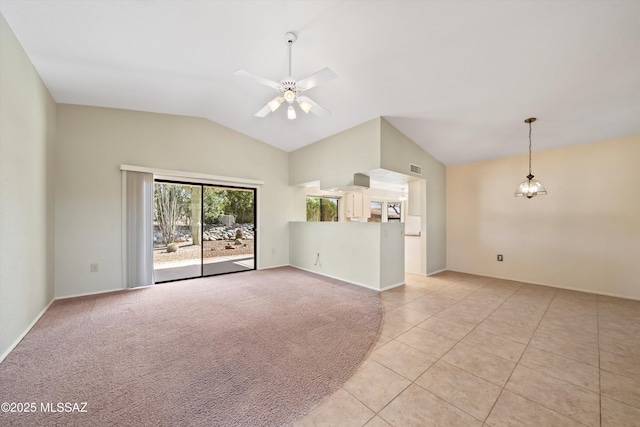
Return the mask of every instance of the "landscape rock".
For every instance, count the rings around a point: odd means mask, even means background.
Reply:
[[[233,224],[231,225],[217,224],[203,226],[203,241],[209,241],[234,240],[238,239],[245,240],[255,240],[255,232],[253,224]],[[192,241],[191,226],[176,226],[175,241],[183,242]],[[154,244],[162,244],[162,234],[157,226],[154,226]]]

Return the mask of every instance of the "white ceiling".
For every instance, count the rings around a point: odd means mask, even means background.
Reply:
[[[120,1],[0,0],[0,10],[57,102],[100,106],[204,117],[287,151],[291,151],[381,115],[447,166],[527,152],[529,131],[523,119],[534,115],[538,120],[533,126],[533,151],[640,133],[640,1],[528,1]],[[293,76],[298,79],[329,66],[339,77],[307,92],[309,96],[333,113],[327,119],[298,112],[298,120],[288,121],[284,107],[262,119],[253,115],[275,95],[273,89],[233,75],[240,68],[275,81],[286,77],[288,49],[283,35],[290,30],[299,36],[293,48]]]

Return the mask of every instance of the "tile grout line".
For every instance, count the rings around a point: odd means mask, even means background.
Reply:
[[[446,402],[455,408],[477,420],[477,418],[458,407],[450,402],[438,396],[430,391],[425,389],[418,384],[414,382],[419,378],[426,372],[445,355],[449,352],[447,351],[440,356],[436,358],[436,361],[432,364],[419,375],[417,376],[415,380],[409,380],[410,384],[401,391],[392,399],[377,412],[374,417],[377,416],[379,417],[389,424],[391,424],[387,420],[380,415],[383,410],[393,402],[406,390],[413,385],[415,385],[421,389],[429,393]],[[456,304],[465,298],[481,289],[487,285],[485,284],[479,288],[450,306],[446,308],[448,308]],[[424,354],[432,357],[436,357],[436,356],[426,353],[407,344],[397,341],[402,344],[406,345]],[[417,327],[417,325],[414,325],[408,330],[397,336],[399,336]],[[399,375],[408,380],[407,378],[387,367],[389,369],[393,372]],[[430,315],[425,321],[436,316],[434,315]],[[395,341],[397,337],[390,339],[390,341],[388,342]],[[464,337],[464,336],[458,340],[456,344],[460,342]],[[409,303],[406,303],[398,306],[401,307]],[[445,288],[445,289],[453,286],[453,284]],[[445,336],[432,332],[433,333],[440,336]],[[382,366],[386,366],[380,363]],[[428,294],[424,296],[426,297],[428,295]],[[386,342],[383,346],[387,344]],[[467,333],[465,336],[469,334]],[[444,337],[447,338],[449,337]],[[378,363],[380,362],[375,362]],[[368,422],[371,420],[367,421]]]
[[[531,400],[524,396],[518,395],[519,396],[535,403],[576,422],[585,425],[580,421],[578,421],[573,418],[566,415],[562,414],[557,411],[542,404]],[[547,375],[558,380],[566,382],[582,389],[589,392],[594,393],[590,390],[584,387],[550,375],[542,373],[534,369],[529,368],[544,375]],[[564,357],[579,363],[585,363],[576,360],[567,356],[559,355],[551,351],[543,349],[539,349],[533,346],[530,348],[533,348],[547,352],[553,354],[557,356]],[[538,325],[537,330],[540,324],[546,315],[548,311],[548,309],[560,290],[561,289],[557,289],[552,300],[549,304],[546,311]],[[516,395],[518,393],[512,392]],[[529,347],[528,343],[526,347]],[[529,342],[532,340],[530,338]],[[535,330],[534,333],[535,336]]]
[[[546,315],[549,309],[559,290],[554,288],[554,293],[547,306],[544,312],[541,316],[540,319],[527,344],[525,344],[525,349],[519,358],[516,364],[509,377],[502,387],[501,386],[501,391],[484,421],[483,424],[486,423],[486,420],[491,413],[497,402],[501,396],[506,386],[510,379],[512,374],[520,363],[522,356],[528,347],[539,326]],[[489,317],[496,311],[501,307],[516,293],[526,284],[522,283],[520,287],[498,306],[488,315],[481,321],[470,331],[463,337],[457,342],[459,343],[468,335],[472,332],[479,326]],[[564,417],[572,419],[572,420],[584,425],[584,424],[558,412],[557,411],[542,404],[534,401],[517,393],[513,392],[509,390],[511,392],[531,402],[541,406],[551,411]],[[489,332],[486,333],[511,341],[518,343],[517,342],[505,337]],[[458,368],[472,375],[485,381],[488,381],[462,368]],[[450,351],[448,351],[443,354],[439,360],[446,355]],[[486,353],[485,351],[474,346],[470,345],[475,348]],[[562,381],[566,381],[558,378],[556,378]],[[583,389],[585,387],[577,386]],[[554,355],[556,353],[550,352]],[[446,360],[442,362],[447,363]],[[536,348],[535,346],[530,348]],[[493,355],[497,357],[501,356]],[[456,408],[458,407],[452,404]],[[542,351],[547,351],[546,349]],[[569,384],[576,385],[571,383]],[[455,323],[454,321],[451,322]],[[491,383],[490,381],[487,382]],[[585,390],[590,391],[586,389],[585,389]]]
[[[633,380],[633,376],[625,375],[601,368],[601,352],[604,351],[621,357],[628,358],[635,360],[640,360],[640,358],[632,357],[626,354],[622,354],[611,350],[604,350],[600,348],[600,333],[599,329],[600,323],[599,317],[600,311],[599,304],[601,295],[598,295],[597,300],[597,314],[598,344],[599,373],[600,407],[600,420],[602,425],[602,390],[601,375],[603,370],[608,373],[614,375]],[[625,401],[619,399],[617,396],[607,396],[607,398],[616,402],[635,409],[640,409],[640,406],[636,406],[629,403]]]
[[[418,327],[419,324],[423,323],[429,319],[434,318],[440,313],[456,305],[465,299],[478,292],[492,282],[489,282],[484,284],[477,289],[435,314],[430,314],[428,318],[423,321],[411,326],[408,330],[403,332],[386,343],[379,347],[380,348],[392,341],[396,341],[402,344],[404,344],[426,355],[437,358],[433,364],[432,364],[413,380],[410,380],[392,369],[379,362],[376,362],[395,373],[410,381],[410,384],[401,391],[375,414],[373,418],[377,415],[386,422],[388,421],[379,415],[384,409],[394,401],[408,388],[414,384],[429,393],[449,404],[455,408],[477,420],[477,418],[445,399],[437,395],[415,383],[415,381],[423,375],[434,365],[441,360],[445,363],[448,363],[446,361],[442,360],[451,350],[454,347],[475,330],[488,318],[504,305],[508,301],[526,284],[520,282],[520,286],[513,292],[508,297],[486,316],[473,327],[472,329],[459,339],[456,342],[451,348],[438,357],[428,353],[426,353],[408,344],[403,343],[396,340],[399,336]],[[547,314],[551,305],[557,296],[558,289],[554,289],[553,297],[549,301],[544,312],[540,317],[537,323],[537,325],[527,343],[523,352],[520,356],[507,380],[501,388],[500,392],[487,416],[481,422],[486,426],[486,421],[493,410],[495,405],[502,395],[515,369],[519,365],[523,355],[527,348],[537,348],[535,347],[530,347],[530,343],[543,320]],[[513,393],[524,399],[533,403],[541,406],[561,416],[566,417],[581,424],[582,423],[564,415],[551,408],[520,395],[517,393]],[[416,301],[429,295],[430,294],[426,294],[421,297],[407,302],[396,307],[392,310],[405,306],[410,303]],[[491,384],[496,384],[469,372],[463,368],[458,368],[467,373]],[[451,340],[451,338],[438,333],[438,332],[426,330],[432,333]],[[486,332],[492,335],[511,341],[510,339],[490,332]],[[452,320],[440,319],[442,320],[449,321],[460,326],[468,327],[468,325],[459,324]],[[455,283],[453,284],[441,289],[449,289],[454,287]],[[492,354],[473,346],[471,346],[478,350],[488,354]],[[501,357],[496,355],[492,356]]]
[[[536,327],[530,337],[523,351],[506,381],[505,382],[499,394],[487,416],[484,421],[486,421],[495,407],[496,404],[502,395],[505,389],[511,378],[513,373],[520,363],[522,357],[527,350],[532,339],[540,325],[540,324],[546,315],[551,305],[557,294],[557,288],[554,292],[553,296],[550,300]],[[532,401],[527,398],[509,390],[511,392],[527,400]],[[540,405],[542,406],[546,408],[546,406],[544,405]],[[552,410],[551,408],[547,408],[548,409]],[[535,402],[533,403],[540,404]]]
[[[414,384],[414,381],[410,380],[396,372],[390,368],[381,363],[374,360],[370,358],[371,353],[372,353],[378,349],[383,347],[390,342],[395,341],[396,337],[392,338],[386,343],[377,348],[374,348],[365,360],[369,359],[373,362],[378,364],[402,377],[411,382],[393,397],[395,398],[392,399],[379,410],[377,412],[363,402],[358,398],[348,391],[349,390],[344,389],[344,384],[341,388],[363,405],[374,413],[373,417],[367,420],[362,426],[363,427],[373,419],[377,416],[381,418],[384,421],[389,424],[389,422],[380,415],[380,412],[386,408],[390,404],[394,401],[407,389]],[[392,311],[398,308],[402,307],[411,302],[415,301],[428,295],[428,293],[418,298],[404,303],[397,306],[388,311]],[[387,312],[383,305],[383,323],[386,318]],[[415,326],[414,324],[409,330],[413,329]],[[377,338],[379,339],[382,335]],[[424,371],[428,370],[428,368]]]
[[[513,292],[500,304],[497,307],[481,320],[466,334],[456,342],[457,343],[439,357],[438,362],[454,347],[463,340],[463,339],[474,331],[488,318],[494,313],[512,297],[516,293],[521,289],[524,284],[521,283],[519,287]],[[491,413],[497,401],[500,397],[511,375],[510,375],[506,382],[501,388],[501,390],[498,396],[494,402],[486,417],[480,421],[484,425],[487,419]],[[476,293],[489,284],[489,282],[470,294],[458,301],[454,304],[448,308],[452,307],[464,299]],[[462,368],[458,368],[469,374],[489,383],[494,384]],[[468,413],[445,399],[443,399],[458,409],[466,413]],[[477,419],[474,415],[468,414],[475,419]],[[514,365],[514,371],[517,366],[517,362],[515,367]],[[500,337],[500,338],[508,339],[504,337]],[[483,351],[481,348],[477,350]],[[472,347],[477,348],[477,347],[470,345]],[[442,362],[447,363],[446,360]],[[454,323],[456,321],[451,321]],[[501,357],[496,355],[494,356]]]
[[[599,294],[596,298],[596,320],[597,336],[598,358],[598,385],[599,411],[599,422],[602,427],[602,382],[601,378],[602,374],[601,362],[600,360],[601,356],[600,341],[600,322],[599,318],[600,310],[599,306],[600,300]]]
[[[362,427],[363,427],[377,416],[378,416],[378,412],[377,412],[344,387],[344,386],[348,380],[343,384],[342,384],[338,390],[344,390],[348,394],[355,399],[366,408],[372,412],[373,412],[373,416],[365,421]],[[379,364],[389,370],[389,368],[370,358],[371,354],[376,350],[376,344],[382,336],[382,334],[379,334],[376,342],[371,348],[367,356],[364,360],[362,364],[357,368],[359,369],[365,361],[370,360],[375,363]],[[380,300],[383,312],[380,328],[382,330],[388,311],[391,311],[404,305],[405,304],[398,305],[390,310],[386,309],[381,296]],[[322,402],[311,411],[308,415],[323,404],[328,400],[330,396]],[[396,397],[403,392],[407,388],[404,388]],[[389,342],[394,340],[393,337]],[[354,376],[357,371],[357,369],[354,373]],[[386,345],[386,343],[381,346],[380,347]],[[395,396],[393,400],[391,401],[395,400]]]
[[[426,369],[414,380],[403,390],[399,393],[378,412],[376,415],[381,417],[384,420],[378,413],[381,411],[398,397],[407,388],[414,384],[418,387],[427,392],[446,402],[455,408],[464,413],[484,424],[484,423],[490,414],[492,409],[495,405],[495,401],[488,415],[484,419],[484,421],[477,418],[471,414],[445,399],[430,391],[425,389],[418,384],[415,384],[415,381],[419,378],[426,372],[434,365],[439,361],[441,361],[444,356],[449,353],[449,351],[464,339],[468,335],[472,332],[485,320],[492,314],[497,310],[507,301],[519,290],[521,289],[524,284],[521,283],[519,287],[512,293],[499,305],[479,322],[468,332],[461,338],[457,340],[455,344],[448,350],[438,357],[437,357],[435,362]],[[427,319],[425,321],[431,318],[436,316],[441,312],[454,306],[463,300],[479,291],[486,286],[491,282],[484,284],[480,287],[464,297],[460,299],[446,308],[431,316]],[[455,367],[458,369],[460,369],[469,374],[484,381],[486,381],[491,384],[495,384],[491,382],[479,377],[476,375],[464,369]],[[403,343],[399,341],[397,341],[408,346],[429,356],[436,357],[435,355],[429,354],[422,351],[408,344]],[[414,325],[408,330],[400,334],[399,336],[417,327],[417,325]],[[448,339],[450,338],[442,335],[435,332],[429,331],[430,332]],[[501,386],[503,390],[506,385],[506,381],[505,386]],[[391,340],[392,341],[396,340],[396,337]],[[502,392],[502,389],[498,397],[498,399]],[[449,288],[453,286],[453,285],[446,287]],[[448,363],[443,360],[443,363]],[[453,320],[452,323],[456,323]],[[459,326],[465,326],[464,324]],[[500,356],[495,355],[499,358]],[[477,347],[471,346],[475,348]]]
[[[532,400],[513,391],[509,390],[509,392],[513,393],[524,399],[534,403],[543,407],[553,412],[578,423],[578,424],[585,425],[585,424],[567,415],[565,415],[552,408],[549,407],[543,404]],[[529,344],[538,328],[540,324],[548,312],[551,305],[556,296],[560,289],[555,289],[554,296],[549,303],[545,312],[542,316],[532,336],[529,340]],[[594,392],[581,386],[553,376],[539,371],[535,369],[529,368],[543,375],[546,375],[577,387],[589,392],[593,393]],[[540,349],[536,347],[530,346],[526,343],[525,352],[528,347],[533,348],[547,352],[557,356],[563,357],[580,363],[585,363],[576,360],[572,358],[558,354],[548,350]],[[519,364],[522,358],[522,354],[516,365],[516,369]],[[506,388],[507,380],[504,388]],[[510,375],[509,379],[512,377]]]

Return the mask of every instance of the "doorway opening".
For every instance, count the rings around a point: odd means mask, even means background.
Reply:
[[[230,186],[201,184],[162,180],[154,180],[154,249],[153,254],[155,283],[159,283],[187,279],[252,270],[256,270],[256,189]]]

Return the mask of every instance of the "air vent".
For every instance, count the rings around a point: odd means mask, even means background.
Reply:
[[[410,171],[415,174],[420,175],[422,175],[422,167],[414,164],[410,164]]]

